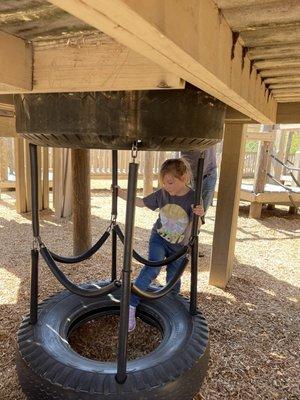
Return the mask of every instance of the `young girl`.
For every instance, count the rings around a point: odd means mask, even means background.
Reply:
[[[137,197],[136,202],[137,207],[147,207],[152,210],[159,209],[159,216],[152,229],[149,244],[149,260],[154,261],[159,261],[175,253],[188,243],[191,231],[191,225],[193,213],[201,217],[204,213],[203,207],[200,205],[193,207],[194,197],[194,191],[188,186],[192,177],[190,169],[187,163],[182,159],[168,159],[162,164],[159,175],[159,178],[162,188],[149,195],[142,199]],[[153,268],[144,265],[135,283],[141,290],[147,290],[151,283],[158,275],[162,267]],[[140,298],[133,293],[130,303],[128,332],[134,331],[136,325],[135,314]],[[167,273],[166,281],[169,282],[172,278],[181,264],[182,258],[181,258],[167,265],[166,269]],[[118,195],[122,198],[126,200],[126,192],[119,188]],[[178,281],[173,290],[178,294],[180,290],[180,281]]]

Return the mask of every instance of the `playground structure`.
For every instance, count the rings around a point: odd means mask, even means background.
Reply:
[[[15,96],[18,134],[32,140],[29,146],[30,160],[32,222],[33,235],[30,315],[22,322],[18,335],[17,367],[20,383],[28,399],[35,400],[46,392],[48,400],[60,397],[76,398],[86,392],[88,399],[104,398],[119,399],[125,395],[137,400],[142,397],[149,400],[155,397],[190,399],[198,392],[207,370],[209,357],[208,330],[204,319],[197,307],[198,245],[198,216],[194,213],[191,234],[188,244],[179,251],[160,261],[147,260],[136,253],[132,248],[134,229],[135,204],[138,174],[137,156],[139,148],[146,150],[159,145],[165,150],[176,150],[180,144],[192,148],[204,148],[221,140],[225,108],[221,102],[190,86],[185,91],[145,92],[114,92],[105,97],[100,93],[67,96],[58,94],[54,96],[41,95]],[[67,138],[70,146],[95,147],[113,147],[112,158],[112,183],[113,193],[110,225],[96,243],[82,253],[73,257],[60,256],[50,251],[40,235],[38,208],[39,200],[38,153],[36,144],[63,146]],[[120,315],[117,363],[95,363],[90,360],[84,360],[70,349],[67,338],[75,327],[92,318],[116,313]],[[127,363],[127,353],[129,306],[131,292],[145,300],[138,309],[138,315],[159,328],[163,335],[162,345],[148,356]],[[112,230],[112,268],[110,281],[79,285],[70,281],[55,262],[78,263],[92,256],[107,240]],[[181,258],[180,268],[165,287],[144,291],[131,282],[131,270],[132,256],[149,267],[160,267]],[[132,161],[129,165],[128,186],[125,229],[124,235],[117,222],[118,175],[117,146],[131,149]],[[38,262],[40,254],[56,278],[71,294],[58,294],[38,307]],[[189,261],[188,253],[191,257],[191,285],[189,302],[183,301],[179,295],[171,294]],[[200,158],[198,164],[197,185],[193,204],[200,204],[204,159]],[[117,279],[117,236],[124,244],[122,277]],[[191,136],[182,135],[182,127],[192,111],[193,118],[189,123]],[[61,387],[56,386],[67,368],[68,375]],[[124,110],[119,107],[111,110],[120,97],[123,101]],[[145,114],[140,100],[146,103],[149,97],[151,101]],[[45,111],[53,114],[46,125],[43,115]],[[75,131],[74,114],[81,120]],[[54,97],[54,104],[60,102],[60,108],[50,109]],[[98,124],[104,114],[106,118],[106,124]],[[136,110],[140,116],[129,121]],[[215,117],[211,123],[208,118],[213,112]],[[185,380],[189,380],[189,385],[182,385]],[[112,111],[105,115],[107,107]],[[137,384],[139,376],[144,378]],[[205,125],[206,135],[202,133]],[[175,113],[176,117],[168,118]],[[37,364],[37,359],[43,362]]]
[[[243,1],[236,1],[234,7],[225,7],[228,2],[208,0],[193,3],[191,7],[186,7],[186,1],[171,2],[161,1],[148,2],[127,0],[92,2],[85,0],[80,2],[53,0],[49,6],[28,0],[22,1],[23,7],[20,14],[15,2],[10,0],[0,5],[2,14],[0,38],[0,89],[3,94],[29,93],[29,97],[37,93],[72,93],[144,90],[163,91],[167,89],[177,89],[184,92],[188,82],[201,89],[228,105],[226,112],[224,138],[212,254],[210,284],[224,288],[232,274],[238,210],[246,138],[245,125],[253,122],[266,124],[299,122],[299,72],[296,67],[291,74],[289,55],[299,57],[299,49],[293,41],[290,49],[291,30],[297,29],[297,11],[291,16],[289,12],[294,4],[292,0],[285,2],[288,11],[264,4],[260,10],[261,2],[253,1],[249,10]],[[73,193],[79,198],[81,193],[83,201],[74,205],[73,219],[75,236],[80,234],[80,245],[89,249],[89,186],[88,149],[72,148]],[[14,112],[5,110],[0,116],[0,129],[14,134]],[[187,122],[184,127],[192,138]],[[16,169],[22,172],[24,163]],[[47,120],[47,113],[44,113],[43,123]],[[35,200],[35,211],[40,201]],[[20,195],[18,205],[24,200]],[[79,250],[74,244],[74,253]],[[64,137],[64,144],[70,140]],[[210,123],[215,119],[211,114]],[[39,115],[32,114],[33,119]]]
[[[243,175],[244,181],[241,185],[241,201],[251,202],[249,216],[255,218],[260,218],[261,211],[263,204],[268,204],[269,210],[277,204],[288,206],[290,213],[296,213],[299,205],[299,198],[297,186],[291,176],[287,171],[288,168],[294,169],[294,176],[299,183],[299,174],[295,169],[299,168],[300,162],[300,152],[290,153],[290,147],[293,136],[300,134],[300,129],[295,125],[278,127],[270,132],[261,132],[258,125],[247,125],[246,140],[258,145],[256,150],[249,151],[245,150],[243,169]],[[72,201],[71,196],[72,186],[71,153],[70,149],[38,147],[39,183],[39,210],[48,208],[49,202],[49,189],[53,189],[53,207],[57,217],[70,217],[72,213]],[[3,137],[0,140],[1,169],[0,178],[0,189],[16,189],[17,212],[31,212],[30,196],[29,145],[27,139]],[[138,154],[139,170],[139,179],[143,179],[143,194],[147,196],[153,189],[159,167],[166,158],[176,158],[181,153],[174,151],[145,151]],[[90,179],[112,179],[112,157],[110,151],[102,149],[90,149]],[[118,169],[119,179],[128,179],[128,165],[130,157],[130,151],[122,149],[119,153],[119,165]],[[222,146],[217,144],[217,155],[218,171],[221,162],[222,152]],[[267,175],[271,173],[278,182],[276,183]],[[246,182],[254,177],[254,183]],[[274,153],[278,161],[273,158]],[[280,186],[286,183],[285,187]]]
[[[252,134],[251,133],[246,136],[249,140],[259,140],[259,144],[255,169],[254,180],[253,184],[242,183],[241,188],[241,193],[240,198],[245,201],[250,202],[250,207],[249,216],[253,218],[260,218],[263,204],[268,204],[269,209],[276,205],[288,205],[290,213],[297,213],[297,209],[300,204],[300,191],[298,179],[294,176],[292,171],[290,176],[293,178],[294,187],[285,186],[284,182],[286,178],[283,174],[286,170],[295,171],[298,178],[300,167],[300,152],[295,153],[294,166],[289,159],[289,151],[291,143],[291,134],[287,137],[279,131],[268,129],[268,131]],[[279,159],[280,158],[291,164],[289,166]],[[277,146],[274,144],[277,132]],[[269,177],[270,182],[266,183]]]

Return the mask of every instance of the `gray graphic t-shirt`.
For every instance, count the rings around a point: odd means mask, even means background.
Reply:
[[[171,196],[168,192],[163,189],[160,189],[144,198],[143,199],[145,206],[154,211],[154,210],[159,209],[159,217],[153,227],[153,231],[158,233],[163,238],[170,243],[171,247],[175,250],[187,244],[191,233],[191,223],[193,214],[192,209],[192,205],[194,201],[194,192],[191,188],[184,196]]]

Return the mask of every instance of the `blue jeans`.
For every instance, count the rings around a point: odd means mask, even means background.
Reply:
[[[174,250],[169,246],[168,242],[164,239],[157,233],[152,232],[149,243],[149,260],[154,261],[159,261],[174,254]],[[154,267],[144,266],[134,284],[139,288],[144,291],[148,289],[152,281],[158,276],[160,272],[162,267]],[[177,260],[167,265],[167,271],[166,282],[168,283],[173,277],[180,266],[184,256],[182,256]],[[132,293],[131,298],[130,305],[136,307],[140,301],[140,297]],[[176,284],[173,289],[174,292],[179,293],[181,284],[180,279]]]
[[[217,180],[217,169],[215,169],[203,179],[202,188],[202,195],[204,212],[206,213],[207,210],[212,203],[216,184]]]

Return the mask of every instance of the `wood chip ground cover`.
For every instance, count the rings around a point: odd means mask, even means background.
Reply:
[[[248,207],[241,207],[239,216],[233,276],[226,289],[222,290],[208,285],[210,255],[212,242],[215,207],[209,209],[206,225],[201,228],[200,247],[206,256],[200,259],[198,287],[199,291],[198,302],[210,326],[211,354],[210,368],[200,392],[194,400],[240,399],[245,400],[262,399],[267,400],[280,399],[293,400],[300,399],[299,376],[299,311],[300,217],[290,217],[284,209],[273,212],[264,211],[262,221],[250,220],[247,215]],[[1,194],[0,207],[0,400],[24,400],[16,375],[15,362],[16,335],[22,316],[27,313],[30,294],[30,249],[32,244],[30,215],[18,215],[15,211],[15,199],[11,191]],[[72,223],[68,221],[57,221],[50,210],[41,213],[41,235],[50,248],[57,253],[72,255]],[[78,265],[65,265],[64,270],[71,279],[79,283],[109,277],[111,248],[108,242],[93,258]],[[110,215],[110,192],[101,190],[92,193],[92,232],[94,241],[108,226]],[[141,254],[146,255],[147,241],[156,213],[146,209],[137,209],[134,246]],[[44,299],[52,293],[61,290],[61,286],[41,261],[40,268],[40,300]],[[155,331],[144,334],[144,343],[139,339],[130,341],[130,352],[134,356],[138,341],[141,351],[149,351],[147,337],[150,333],[155,336]],[[182,278],[182,292],[187,296],[189,291],[189,268]],[[119,200],[119,223],[124,225],[125,211],[125,201]],[[118,256],[119,272],[122,265],[122,249],[119,245]],[[133,263],[133,273],[135,277],[139,270],[138,263]],[[164,283],[164,274],[160,274],[159,282]],[[111,328],[116,325],[116,321],[111,321]]]

